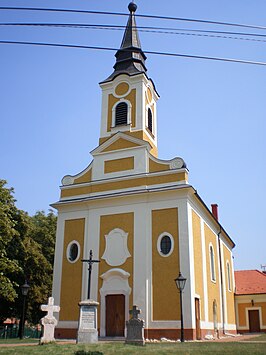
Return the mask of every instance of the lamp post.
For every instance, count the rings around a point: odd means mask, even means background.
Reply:
[[[20,322],[19,327],[19,338],[22,339],[23,339],[24,333],[25,315],[26,303],[26,298],[30,287],[27,282],[27,280],[25,280],[25,282],[21,287],[21,291],[23,298],[23,302],[22,313]]]
[[[180,304],[181,322],[181,334],[180,341],[183,342],[184,342],[184,333],[183,318],[183,314],[182,297],[182,292],[185,286],[186,280],[187,280],[186,278],[182,276],[181,272],[179,272],[179,276],[175,279],[176,286],[180,293]]]

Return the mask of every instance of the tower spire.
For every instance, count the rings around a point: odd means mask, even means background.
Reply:
[[[144,53],[141,48],[141,45],[136,24],[135,15],[136,9],[137,11],[137,6],[134,2],[130,2],[128,6],[129,12],[130,12],[127,24],[122,41],[120,48],[115,55],[116,59],[116,62],[114,66],[114,72],[104,81],[110,81],[115,77],[120,74],[127,74],[131,76],[136,74],[145,73],[147,70],[145,64],[146,57]]]

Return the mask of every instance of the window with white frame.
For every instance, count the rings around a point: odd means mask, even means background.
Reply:
[[[167,257],[171,255],[173,251],[174,247],[174,241],[173,236],[169,233],[165,232],[159,235],[157,242],[157,249],[160,255],[164,257]]]
[[[210,263],[211,279],[212,281],[216,281],[215,267],[215,263],[214,252],[213,247],[211,244],[209,249],[210,255]]]
[[[115,126],[122,125],[126,125],[128,122],[128,106],[126,102],[121,102],[119,103],[118,103],[115,109]]]

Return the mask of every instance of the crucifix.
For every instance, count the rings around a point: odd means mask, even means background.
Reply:
[[[88,272],[89,270],[88,279],[88,299],[90,299],[91,280],[91,276],[92,266],[93,263],[98,263],[101,261],[99,260],[93,260],[92,257],[93,257],[92,250],[90,250],[90,254],[89,259],[84,259],[80,260],[83,262],[87,262],[88,264]]]

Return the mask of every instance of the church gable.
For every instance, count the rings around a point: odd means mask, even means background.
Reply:
[[[140,145],[136,143],[132,142],[129,141],[122,138],[119,139],[110,145],[105,149],[104,148],[103,152],[107,152],[111,151],[124,149],[136,147],[139,147]]]
[[[120,132],[118,132],[113,136],[103,143],[99,145],[96,149],[94,149],[91,153],[93,156],[104,153],[120,150],[132,148],[145,147],[149,150],[151,149],[151,145],[147,142],[141,139],[133,137],[127,134]]]

